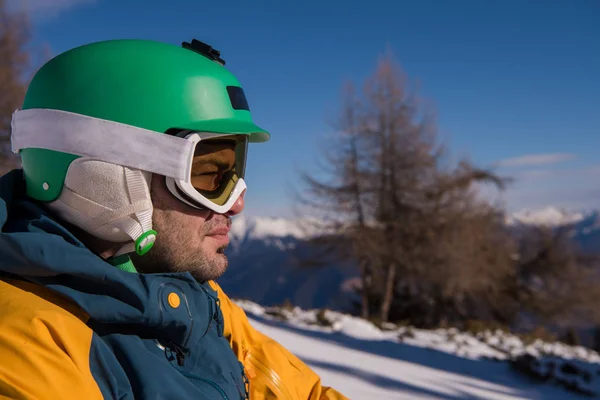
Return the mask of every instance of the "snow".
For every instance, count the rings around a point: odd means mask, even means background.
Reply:
[[[554,227],[576,223],[586,219],[586,214],[580,211],[570,211],[549,206],[549,207],[536,210],[524,210],[514,213],[507,218],[507,222],[509,225],[513,225],[517,223],[529,225],[535,225],[550,226]]]
[[[282,344],[314,369],[321,377],[324,385],[332,386],[351,399],[552,399],[580,398],[580,394],[566,388],[569,384],[581,392],[600,393],[600,384],[594,379],[600,369],[600,356],[591,350],[562,344],[537,341],[527,345],[518,337],[501,331],[472,334],[452,329],[424,330],[387,324],[381,329],[359,318],[327,310],[284,309],[277,307],[262,307],[250,301],[235,300],[246,312],[253,326]],[[579,373],[568,371],[579,368]]]

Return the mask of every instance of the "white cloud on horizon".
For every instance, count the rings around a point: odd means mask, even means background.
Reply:
[[[67,11],[79,6],[94,4],[99,0],[8,0],[7,5],[9,10],[19,12],[27,12],[32,18],[47,20],[54,18]]]
[[[501,167],[517,167],[530,166],[551,165],[570,160],[575,158],[575,155],[571,153],[550,153],[548,154],[530,154],[501,160],[495,163],[496,166]]]

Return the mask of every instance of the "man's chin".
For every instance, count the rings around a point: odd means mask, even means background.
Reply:
[[[218,275],[218,277],[212,279],[215,279],[221,276],[227,271],[228,267],[228,257],[224,254],[225,248],[219,248],[216,255],[215,266],[215,271]]]
[[[219,278],[227,271],[228,267],[228,259],[226,255],[221,253],[217,252],[210,261],[210,268],[195,271],[194,275],[196,279],[202,282],[211,280],[215,280]]]

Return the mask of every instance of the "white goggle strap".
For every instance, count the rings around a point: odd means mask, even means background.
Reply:
[[[40,148],[73,154],[145,171],[179,180],[189,179],[195,144],[185,139],[111,121],[91,117],[59,110],[41,109],[17,110],[13,115],[11,124],[12,136],[12,150],[16,153],[25,148]]]

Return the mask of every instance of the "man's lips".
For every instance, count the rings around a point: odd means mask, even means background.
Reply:
[[[230,230],[229,228],[224,227],[222,228],[218,228],[211,231],[206,235],[208,236],[227,236]]]

